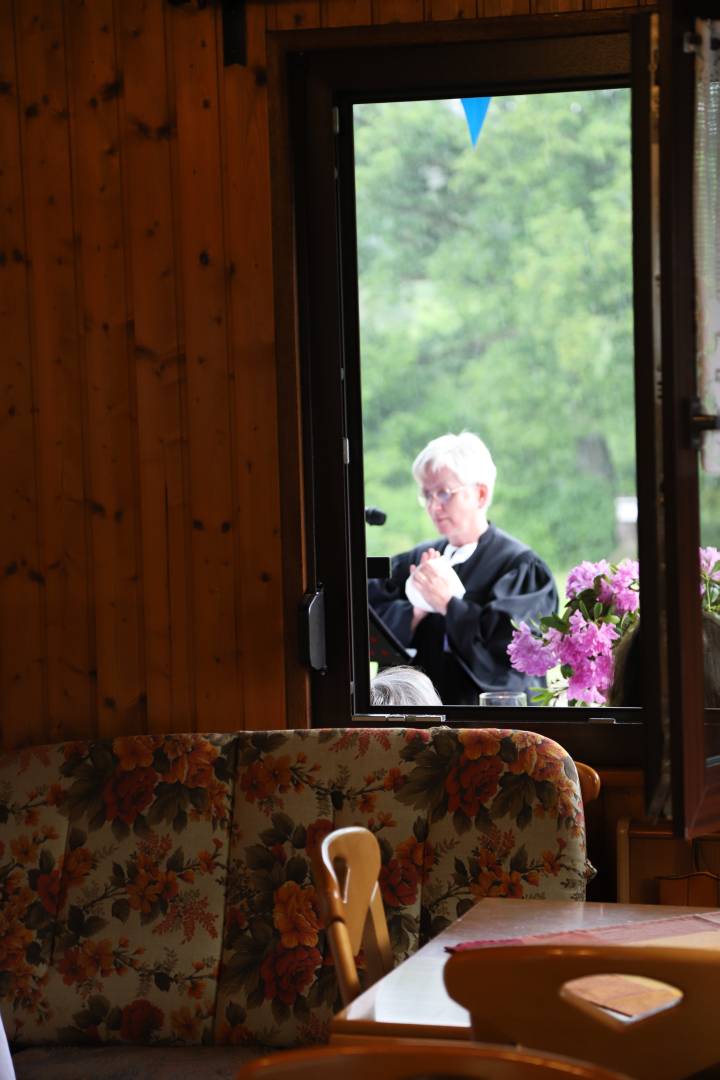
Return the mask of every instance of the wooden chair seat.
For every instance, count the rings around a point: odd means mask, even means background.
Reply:
[[[543,945],[482,948],[454,953],[445,966],[445,982],[449,995],[470,1011],[474,1038],[486,1042],[532,1046],[546,1051],[581,1057],[609,1068],[623,1069],[639,1080],[679,1080],[720,1061],[720,1029],[715,1016],[720,987],[720,952],[677,947],[602,945]],[[643,976],[679,989],[673,1003],[631,1022],[576,997],[565,984],[593,975]]]
[[[424,1040],[385,1040],[377,1038],[363,1044],[325,1047],[274,1054],[244,1066],[237,1075],[236,1080],[338,1080],[414,1080],[421,1077],[425,1080],[466,1077],[481,1080],[618,1080],[630,1080],[625,1075],[591,1064],[528,1050]]]

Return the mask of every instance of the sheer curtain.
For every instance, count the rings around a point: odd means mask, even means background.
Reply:
[[[697,321],[698,379],[702,404],[708,412],[720,414],[720,68],[720,20],[699,19],[697,23],[695,123],[694,156],[694,233]],[[703,439],[702,466],[710,473],[720,476],[720,432],[714,432]]]

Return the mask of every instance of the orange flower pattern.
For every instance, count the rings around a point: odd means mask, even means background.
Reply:
[[[0,759],[0,997],[9,1034],[20,1044],[58,1039],[76,1043],[112,1041],[289,1045],[322,1037],[339,998],[311,868],[321,841],[334,827],[362,823],[377,836],[381,852],[380,887],[395,955],[399,960],[483,897],[582,898],[585,884],[584,821],[574,765],[560,747],[537,734],[497,730],[402,729],[247,732],[231,735],[138,735],[97,742],[78,741]]]

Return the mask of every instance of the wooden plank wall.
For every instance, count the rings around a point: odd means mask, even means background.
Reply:
[[[179,6],[153,0],[0,0],[0,499],[0,727],[3,746],[85,735],[178,730],[225,730],[285,726],[282,596],[265,93],[251,69],[223,69],[220,6],[191,3]],[[265,48],[265,9],[252,14],[258,57]]]
[[[0,746],[99,734],[282,727],[305,723],[304,701],[286,702],[280,519],[281,484],[299,480],[280,473],[276,404],[265,35],[269,30],[414,22],[631,6],[624,0],[260,0],[247,4],[248,65],[223,68],[220,4],[202,0],[0,0],[0,720]],[[290,536],[285,558],[299,558],[300,540]]]

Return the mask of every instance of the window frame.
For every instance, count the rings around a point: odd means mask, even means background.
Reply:
[[[348,493],[362,491],[362,438],[357,371],[357,312],[353,299],[339,295],[344,274],[355,271],[354,231],[345,221],[343,250],[328,220],[354,214],[354,198],[340,196],[327,162],[336,163],[351,193],[353,172],[351,143],[334,137],[330,124],[316,125],[308,120],[339,107],[340,127],[349,102],[463,95],[463,85],[471,93],[523,92],[523,78],[491,83],[470,78],[469,58],[479,46],[511,47],[515,60],[529,58],[533,90],[558,88],[556,66],[545,82],[532,65],[543,52],[546,66],[563,63],[570,40],[616,64],[611,78],[606,70],[567,83],[567,88],[618,85],[633,87],[633,159],[637,480],[644,617],[650,622],[670,621],[690,577],[688,553],[695,539],[669,523],[668,507],[660,508],[656,496],[670,477],[687,473],[687,459],[675,475],[682,436],[676,408],[665,399],[661,424],[656,401],[659,369],[651,329],[657,300],[652,287],[651,249],[653,221],[642,209],[651,181],[648,67],[651,63],[647,25],[652,9],[633,12],[484,20],[473,23],[377,27],[353,30],[294,31],[269,35],[273,180],[282,457],[297,467],[300,447],[302,462],[296,490],[284,502],[284,534],[296,530],[302,541],[298,559],[286,582],[286,615],[290,626],[296,617],[300,579],[305,589],[323,588],[328,629],[326,671],[309,674],[308,718],[314,727],[351,722],[353,671],[363,671],[357,656],[367,648],[367,612],[352,614],[351,597],[365,587],[365,546],[362,502]],[[602,710],[602,723],[593,722],[594,709],[552,709],[552,720],[524,710],[484,710],[481,721],[476,710],[453,706],[447,720],[454,726],[508,726],[540,730],[595,766],[645,766],[648,793],[652,792],[662,765],[661,689],[651,681],[643,710]],[[682,651],[682,679],[671,678],[668,693],[673,716],[673,748],[684,736],[681,703],[694,667],[687,643]],[[671,662],[679,635],[672,632],[644,640],[646,670]],[[426,62],[430,43],[437,64],[444,45],[453,51],[452,78],[442,85],[429,79]],[[362,714],[363,725],[384,724],[381,712],[409,718],[423,710],[371,710]],[[688,780],[683,754],[674,754],[673,788]],[[681,617],[699,641],[700,621],[687,602]],[[288,686],[300,690],[303,684],[293,657],[288,659]],[[621,75],[610,42],[621,42],[629,58]],[[664,562],[668,555],[685,567],[669,584]],[[666,225],[662,243],[668,252],[679,226]],[[671,424],[662,460],[658,452],[658,432]],[[401,94],[402,62],[416,73]],[[349,440],[350,462],[344,464],[340,440]],[[664,164],[670,165],[674,151],[667,141]],[[675,817],[683,828],[687,813]],[[675,362],[663,356],[663,369]],[[673,296],[672,304],[688,302]]]

